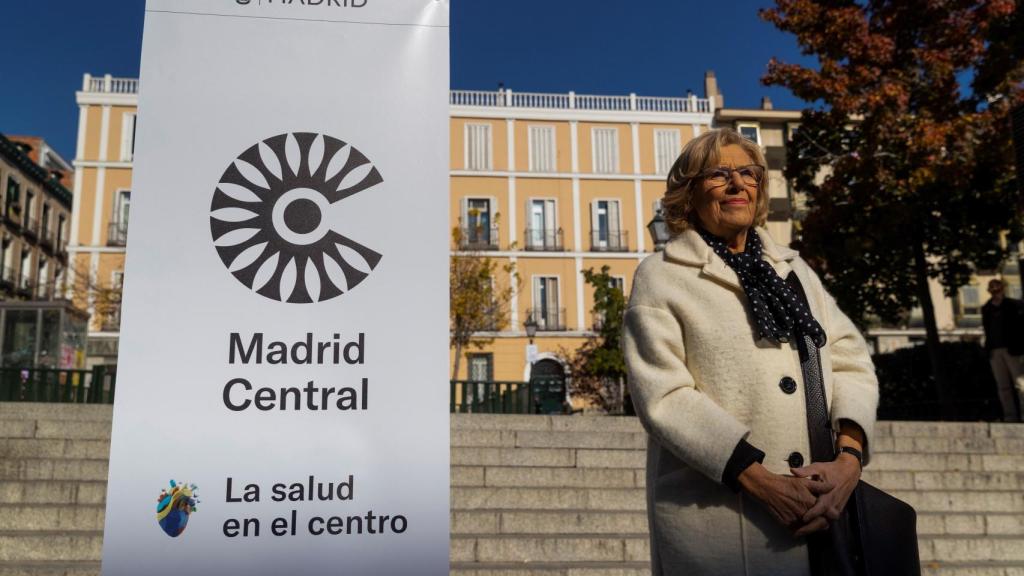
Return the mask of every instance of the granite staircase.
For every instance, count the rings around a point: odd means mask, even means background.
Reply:
[[[462,576],[649,576],[644,492],[644,433],[635,419],[607,417],[454,415],[451,427],[451,574]],[[1024,576],[1024,424],[880,422],[873,461],[863,477],[915,506],[919,514],[920,549],[926,574],[934,576]],[[0,404],[0,576],[81,576],[99,574],[110,426],[110,407],[43,404]]]

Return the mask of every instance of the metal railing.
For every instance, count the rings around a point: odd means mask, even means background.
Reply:
[[[544,229],[535,229],[527,228],[524,233],[524,249],[528,251],[564,251],[563,236],[563,230],[560,228],[556,230]]]
[[[22,231],[24,236],[34,239],[38,238],[39,230],[39,221],[40,220],[28,217],[23,220]]]
[[[563,413],[567,411],[566,396],[566,386],[564,378],[538,378],[528,382],[455,380],[450,380],[450,413],[502,414],[540,414]]]
[[[114,221],[108,225],[108,231],[107,246],[126,246],[128,225],[125,223]]]
[[[485,226],[470,226],[461,228],[461,235],[459,248],[465,250],[498,250],[499,246],[499,235],[497,226],[483,227]]]
[[[682,97],[656,97],[631,95],[581,95],[574,92],[564,93],[544,93],[516,92],[506,89],[495,91],[461,90],[451,90],[449,104],[455,106],[523,108],[538,109],[567,109],[601,111],[629,111],[671,113],[693,113],[714,114],[713,104],[710,99],[697,97],[693,95]]]
[[[600,252],[629,252],[628,231],[591,230],[591,251]]]
[[[113,404],[116,387],[116,366],[104,366],[100,365],[91,370],[44,368],[24,368],[6,367],[0,368],[0,401],[9,402],[36,402],[98,404]]]
[[[527,310],[526,314],[527,318],[532,318],[536,323],[538,331],[564,331],[567,329],[565,323],[565,307],[560,308],[532,308]]]

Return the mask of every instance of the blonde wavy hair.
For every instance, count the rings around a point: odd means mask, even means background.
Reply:
[[[661,202],[663,215],[671,233],[674,236],[697,224],[697,214],[694,208],[694,201],[698,194],[703,193],[703,172],[719,166],[722,146],[735,145],[740,147],[748,154],[755,164],[765,167],[765,173],[758,186],[754,226],[763,226],[767,219],[769,207],[768,179],[766,161],[759,145],[749,140],[730,128],[721,128],[705,132],[687,143],[669,172],[666,183],[666,191]]]

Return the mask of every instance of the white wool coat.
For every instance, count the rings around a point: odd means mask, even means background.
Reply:
[[[794,344],[778,344],[758,339],[738,277],[692,228],[671,239],[662,252],[646,257],[637,269],[625,315],[623,345],[633,403],[648,436],[647,467],[647,497],[653,575],[770,575],[781,576],[810,574],[805,538],[794,537],[751,498],[733,492],[721,482],[723,470],[741,438],[766,453],[763,465],[774,473],[790,474],[787,458],[796,451],[810,464],[804,387],[798,352]],[[835,431],[841,418],[858,423],[867,435],[864,457],[869,460],[878,399],[878,385],[866,343],[854,324],[841,312],[816,275],[794,250],[775,244],[765,229],[759,228],[764,257],[783,278],[795,270],[805,290],[813,314],[825,330],[828,342],[820,351],[827,403]],[[796,393],[787,393],[779,383],[786,376],[798,383]]]

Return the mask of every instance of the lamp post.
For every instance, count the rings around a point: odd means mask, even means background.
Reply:
[[[527,335],[529,339],[529,344],[532,345],[535,336],[537,331],[538,325],[535,319],[531,313],[528,318],[524,323],[524,327]]]
[[[661,207],[656,212],[653,218],[647,226],[654,243],[655,251],[660,251],[664,249],[665,245],[669,239],[669,231],[667,223],[663,216]]]

